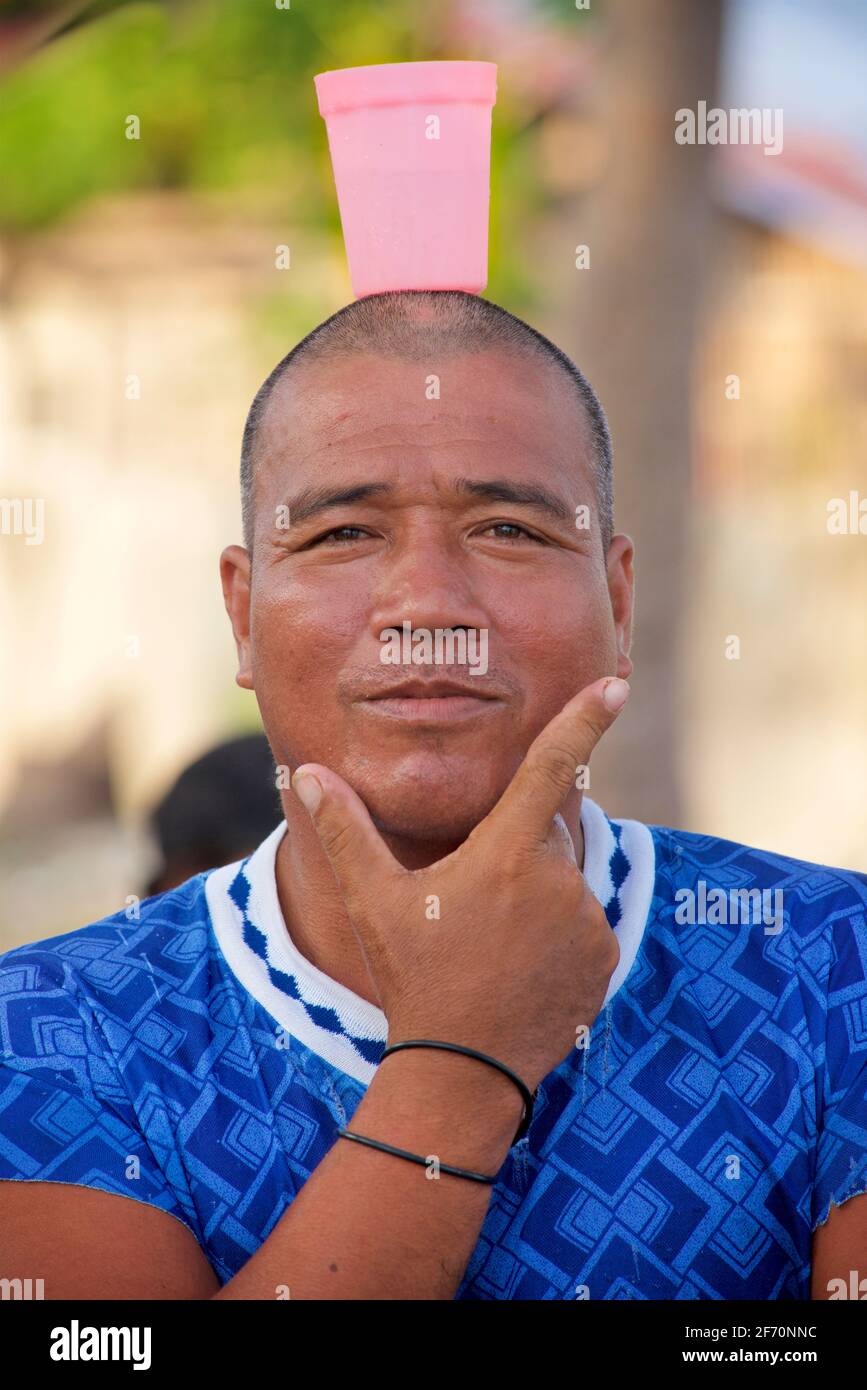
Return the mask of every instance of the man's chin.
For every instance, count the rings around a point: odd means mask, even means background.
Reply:
[[[455,787],[449,794],[440,787],[415,785],[404,789],[401,795],[397,789],[369,788],[355,783],[355,789],[365,803],[378,830],[397,853],[397,844],[406,844],[408,853],[413,845],[428,862],[443,857],[461,844],[496,803],[499,793],[491,792],[489,796],[479,796],[479,788]]]
[[[454,809],[439,814],[428,807],[409,807],[389,807],[381,811],[371,811],[374,823],[382,836],[388,841],[406,841],[422,846],[440,849],[439,858],[450,852],[465,840],[491,807],[475,809],[462,807],[457,813]]]

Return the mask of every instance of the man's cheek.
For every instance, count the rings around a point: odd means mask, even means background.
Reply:
[[[265,643],[258,648],[259,660],[254,663],[254,675],[258,669],[259,681],[267,684],[278,705],[303,696],[321,714],[325,714],[325,707],[336,703],[336,678],[339,665],[325,640],[300,641],[298,633],[287,629],[285,632],[270,632]]]
[[[603,675],[614,673],[613,659],[597,647],[592,650],[583,644],[570,647],[564,644],[561,656],[538,670],[526,688],[525,710],[529,716],[525,733],[532,740],[564,707],[574,696]]]

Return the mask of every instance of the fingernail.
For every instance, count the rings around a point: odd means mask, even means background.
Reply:
[[[309,813],[313,814],[319,805],[322,794],[322,787],[316,777],[309,773],[295,774],[292,780],[292,786],[293,790]]]
[[[612,678],[603,689],[603,700],[609,710],[616,712],[624,706],[630,693],[630,688],[626,681],[619,678]]]

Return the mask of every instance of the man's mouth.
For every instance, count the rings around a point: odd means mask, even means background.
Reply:
[[[446,679],[419,680],[412,679],[392,684],[359,702],[362,708],[378,717],[416,724],[443,725],[487,716],[502,706],[502,699],[490,691],[480,687],[480,683],[451,681]]]

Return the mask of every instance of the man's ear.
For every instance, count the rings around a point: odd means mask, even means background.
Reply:
[[[607,556],[607,578],[617,643],[617,664],[616,675],[627,680],[633,670],[633,664],[629,656],[632,638],[634,595],[634,579],[633,566],[634,546],[630,537],[620,534],[612,537]]]
[[[220,559],[220,570],[225,606],[231,622],[238,656],[238,669],[235,680],[238,685],[246,689],[253,689],[251,644],[250,643],[250,555],[246,549],[238,545],[231,545],[222,552]]]

